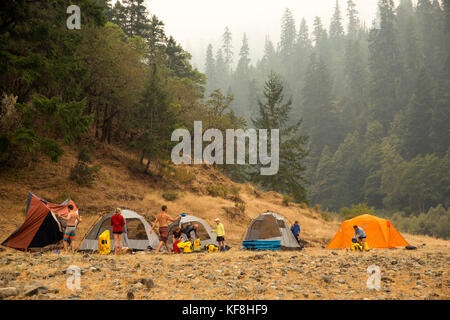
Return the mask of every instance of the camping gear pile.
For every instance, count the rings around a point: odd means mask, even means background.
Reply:
[[[369,246],[367,242],[365,242],[365,246],[364,250],[363,250],[363,246],[354,238],[352,240],[351,247],[351,251],[360,251],[360,252],[364,251],[368,251],[370,250]]]

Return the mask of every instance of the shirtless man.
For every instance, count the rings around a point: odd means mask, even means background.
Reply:
[[[159,232],[160,236],[159,238],[160,242],[155,252],[156,253],[158,253],[162,246],[164,244],[167,249],[169,253],[171,252],[169,248],[168,239],[168,221],[173,222],[174,222],[181,218],[181,215],[176,218],[172,218],[167,214],[168,210],[167,211],[167,206],[163,205],[162,208],[162,212],[157,215],[155,220],[152,226],[152,230],[150,230],[150,234],[151,234],[156,224],[159,224]]]
[[[62,216],[60,218],[68,222],[67,223],[64,233],[63,240],[64,247],[67,252],[68,250],[69,245],[73,254],[74,251],[73,242],[74,242],[75,238],[75,232],[77,224],[77,219],[80,223],[82,220],[81,216],[78,215],[77,211],[72,210],[74,209],[73,205],[69,205],[68,207],[69,211],[68,215],[66,217]]]

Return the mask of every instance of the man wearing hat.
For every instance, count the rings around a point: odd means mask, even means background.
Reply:
[[[219,218],[217,218],[215,219],[216,225],[216,229],[212,231],[215,232],[217,236],[217,241],[219,244],[219,252],[225,249],[224,242],[225,231],[224,228],[223,224],[221,223]]]

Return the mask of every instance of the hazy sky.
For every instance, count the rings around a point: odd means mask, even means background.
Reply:
[[[234,47],[234,62],[237,62],[239,49],[241,45],[243,33],[246,32],[249,40],[250,52],[253,64],[263,55],[265,37],[267,34],[275,45],[279,42],[282,14],[287,7],[291,10],[296,20],[297,30],[303,16],[311,29],[314,16],[320,16],[324,25],[328,28],[334,9],[336,0],[146,0],[145,3],[150,13],[155,14],[166,24],[166,34],[171,35],[188,51],[193,55],[193,64],[202,71],[207,45],[212,42],[215,51],[221,44],[221,37],[226,26],[230,28],[233,37]],[[376,14],[377,0],[355,0],[360,19],[370,26]],[[346,25],[346,0],[338,0],[343,18]]]

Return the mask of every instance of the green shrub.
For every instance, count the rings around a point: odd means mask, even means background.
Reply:
[[[213,185],[215,184],[210,184],[207,186],[207,190],[210,195],[214,197],[219,197],[226,198],[228,194],[228,189],[227,191],[226,187],[221,184]]]
[[[239,202],[242,203],[243,201],[240,196],[240,192],[241,188],[238,186],[231,185],[230,190],[229,190],[232,196],[232,200],[235,202]]]
[[[283,206],[284,206],[288,207],[290,203],[294,201],[294,200],[291,196],[287,195],[284,195],[282,201]]]
[[[375,211],[374,207],[368,207],[366,203],[361,203],[356,205],[352,204],[351,208],[345,207],[341,208],[340,211],[341,216],[345,219],[351,219],[357,216],[364,214],[371,214],[373,215]]]
[[[80,185],[90,186],[96,178],[98,173],[102,166],[98,165],[94,166],[90,166],[86,163],[81,161],[78,161],[76,165],[71,169],[70,174],[70,178]]]
[[[92,148],[88,145],[84,145],[80,148],[77,159],[82,162],[91,163],[92,161],[92,153],[91,155]]]
[[[40,141],[40,145],[43,152],[48,155],[53,162],[57,162],[62,155],[64,154],[64,150],[60,147],[60,144],[56,141],[52,139],[45,138],[41,138]]]
[[[191,172],[185,168],[184,168],[180,167],[182,168],[177,168],[175,171],[175,180],[183,184],[188,184],[195,180],[195,175]]]
[[[324,220],[328,222],[332,221],[336,218],[335,217],[332,213],[324,211],[322,211],[321,210],[320,215],[322,218]]]
[[[245,213],[246,207],[245,203],[241,202],[236,202],[235,205],[236,208],[240,210],[239,211],[242,213]]]
[[[162,196],[165,200],[170,201],[174,201],[178,199],[179,197],[180,196],[176,193],[164,193]]]
[[[304,202],[301,202],[300,204],[300,208],[304,209],[308,209],[308,204]]]

